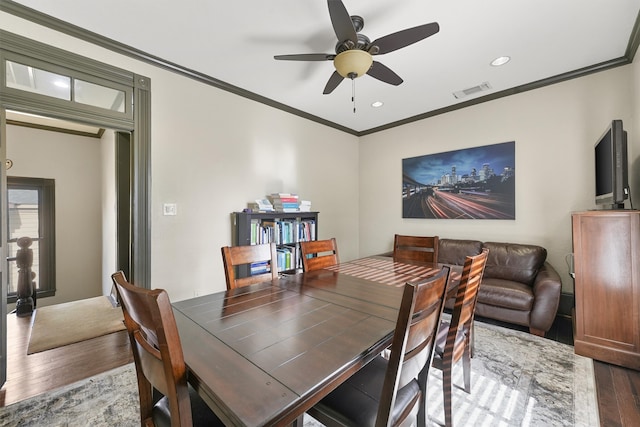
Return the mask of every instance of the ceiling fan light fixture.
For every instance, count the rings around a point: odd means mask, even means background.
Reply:
[[[339,53],[334,59],[334,65],[338,73],[345,78],[351,78],[351,76],[360,77],[365,74],[371,68],[373,61],[372,55],[365,51],[357,49],[349,50]]]

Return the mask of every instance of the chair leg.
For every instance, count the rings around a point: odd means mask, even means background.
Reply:
[[[427,396],[428,378],[428,366],[422,371],[427,371],[418,375],[418,381],[421,391],[421,395],[419,405],[419,409],[417,417],[417,427],[426,427],[429,417]]]
[[[471,367],[470,352],[469,350],[465,350],[462,356],[462,363],[464,382],[464,388],[466,393],[470,394],[471,389],[470,378]]]
[[[472,319],[470,329],[470,346],[469,344],[470,350],[470,357],[473,358],[474,356],[475,345],[475,341],[474,336],[475,336],[474,331],[474,319]]]
[[[452,366],[445,363],[442,368],[443,397],[443,404],[445,416],[445,427],[450,427],[453,425],[452,420]]]

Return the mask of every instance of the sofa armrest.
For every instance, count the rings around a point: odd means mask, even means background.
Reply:
[[[538,272],[533,284],[534,302],[530,317],[530,328],[546,332],[550,329],[555,319],[559,305],[562,287],[561,278],[555,269],[546,261]]]

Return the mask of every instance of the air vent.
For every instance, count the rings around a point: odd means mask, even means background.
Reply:
[[[460,99],[480,92],[485,91],[492,89],[491,85],[487,82],[483,82],[482,84],[469,88],[458,91],[452,93],[456,99]]]

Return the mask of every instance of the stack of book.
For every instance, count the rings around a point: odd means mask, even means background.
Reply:
[[[311,210],[311,202],[307,200],[301,200],[299,204],[299,211],[302,212],[310,212]]]
[[[271,271],[270,261],[263,261],[256,263],[252,263],[250,267],[250,273],[252,276],[255,275],[263,274]]]
[[[298,195],[290,193],[273,193],[268,196],[275,211],[284,212],[299,212],[299,204]]]
[[[249,209],[254,212],[273,212],[274,208],[271,203],[268,199],[258,199],[253,203],[249,203],[248,206]]]

